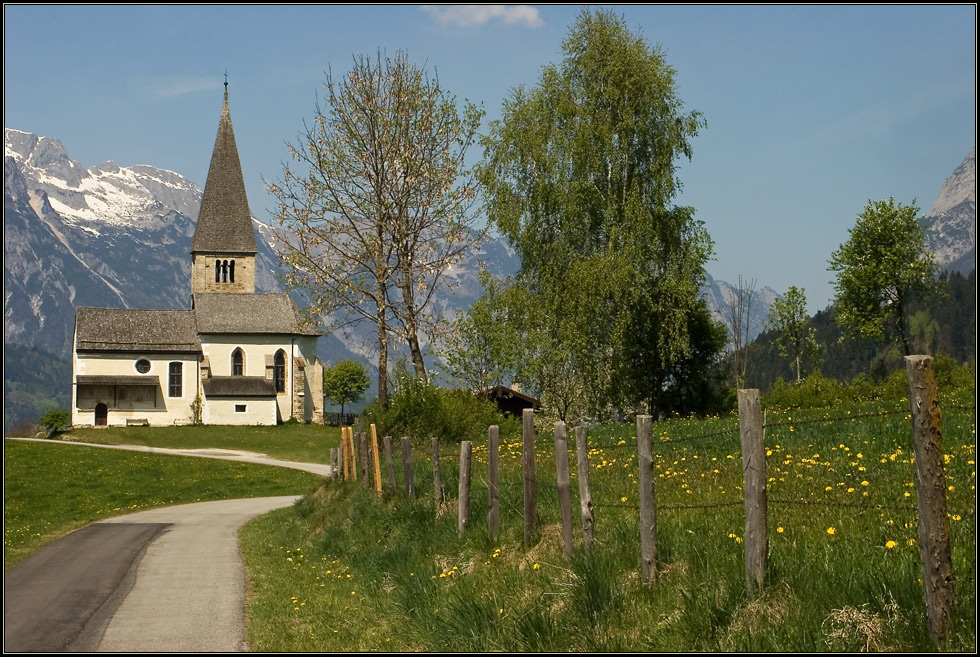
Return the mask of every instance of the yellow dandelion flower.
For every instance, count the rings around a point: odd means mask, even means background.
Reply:
[[[784,528],[780,526],[780,527],[777,528],[777,533],[784,533]]]
[[[536,570],[540,568],[540,564],[538,563],[534,563],[533,565],[533,569]]]
[[[828,535],[833,535],[836,533],[836,529],[834,527],[830,527],[826,530]]]
[[[869,482],[865,480],[861,482],[862,487],[863,486],[869,486]]]
[[[885,545],[886,549],[894,549],[897,545],[896,541],[890,540],[888,541],[887,541]]]

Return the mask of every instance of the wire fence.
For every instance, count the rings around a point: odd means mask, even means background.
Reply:
[[[491,468],[490,478],[478,478],[479,489],[486,488],[490,495],[490,508],[500,508],[502,491],[504,508],[511,514],[521,513],[518,489],[523,487],[524,499],[525,542],[529,541],[538,518],[537,499],[539,491],[546,491],[549,504],[560,504],[566,555],[572,548],[572,537],[568,459],[556,458],[562,449],[575,453],[579,464],[577,485],[581,499],[583,543],[591,546],[591,533],[596,523],[596,510],[605,513],[639,512],[644,572],[648,560],[655,566],[655,557],[648,556],[650,539],[643,533],[650,529],[642,519],[647,511],[693,511],[745,507],[747,580],[751,591],[754,568],[760,585],[764,579],[768,506],[776,506],[783,510],[811,513],[814,508],[830,508],[857,516],[888,511],[918,513],[918,524],[935,523],[934,516],[941,514],[944,521],[948,514],[944,493],[941,503],[927,502],[924,509],[921,494],[915,505],[883,502],[858,503],[825,499],[790,499],[773,495],[773,490],[781,490],[782,486],[774,486],[775,478],[766,478],[766,457],[781,458],[771,451],[779,445],[767,444],[764,432],[789,428],[790,432],[807,425],[852,423],[856,421],[877,421],[899,417],[912,421],[915,437],[919,439],[914,408],[882,409],[873,412],[851,413],[822,417],[764,421],[760,406],[755,429],[742,410],[740,398],[739,425],[712,431],[678,436],[643,434],[638,420],[635,440],[597,440],[590,445],[586,436],[584,444],[573,445],[570,439],[563,447],[556,442],[555,463],[559,470],[545,474],[536,469],[534,457],[529,459],[527,449],[534,446],[533,420],[524,422],[525,439],[521,447],[520,457],[524,465],[523,481],[499,481]],[[735,437],[739,438],[741,452],[743,482],[735,488],[742,488],[746,494],[734,500],[685,504],[653,502],[654,482],[643,483],[644,467],[653,473],[652,452],[668,454],[679,445],[685,450],[685,458],[697,459],[701,456],[717,460],[718,456],[710,456],[710,450],[733,446]],[[459,526],[461,534],[469,527],[470,456],[474,450],[471,441],[464,441],[458,453],[433,455],[428,461],[433,473],[432,492],[437,513],[445,502],[452,500],[452,488],[459,485],[457,504],[460,513]],[[345,439],[344,450],[349,456],[336,455],[337,471],[343,470],[347,479],[362,479],[365,488],[370,488],[372,463],[375,491],[381,494],[380,459],[377,437],[370,439],[362,432],[359,447]],[[621,450],[631,452],[624,465],[640,472],[639,504],[626,503],[627,497],[616,494],[616,502],[608,498],[614,495],[609,489],[617,478],[604,479],[600,464],[590,463],[590,456],[603,457],[603,465],[609,463],[604,456],[607,450],[618,455]],[[414,489],[413,460],[409,440],[403,439],[401,445],[404,470],[403,485],[410,496],[419,492]],[[398,486],[392,465],[397,456],[392,454],[387,439],[385,445],[385,460],[388,465],[389,489]],[[942,408],[950,410],[975,410],[975,405],[946,404]],[[503,445],[512,459],[518,459],[518,454],[508,451],[517,447],[517,442]],[[688,443],[702,444],[698,453],[686,451]],[[360,460],[359,469],[343,464],[347,459]],[[918,489],[925,487],[921,467],[917,475]],[[731,459],[737,473],[736,449],[725,458]],[[964,510],[956,515],[975,516],[975,510]],[[938,451],[940,479],[942,475],[943,455]],[[748,455],[751,450],[762,456],[754,461]],[[462,464],[458,479],[453,471],[457,464]],[[486,448],[478,444],[476,451],[482,455]],[[749,564],[753,561],[761,561],[761,566]],[[948,555],[948,528],[945,549]],[[528,426],[533,434],[528,442]],[[739,391],[754,393],[758,401],[758,391]],[[598,492],[597,499],[592,499],[593,491]],[[498,446],[498,460],[503,450]],[[434,440],[434,450],[438,451],[438,445]],[[933,565],[923,564],[927,570]],[[528,494],[533,498],[529,505]],[[755,557],[749,553],[755,549]]]

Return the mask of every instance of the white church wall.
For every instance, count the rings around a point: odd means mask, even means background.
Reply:
[[[292,417],[292,406],[291,393],[296,372],[294,357],[301,357],[309,363],[315,356],[315,338],[307,337],[296,337],[279,334],[201,334],[200,338],[205,355],[209,358],[212,376],[232,376],[232,355],[236,349],[241,348],[244,354],[244,376],[267,377],[267,363],[273,358],[278,350],[282,349],[286,357],[286,378],[284,392],[277,395],[276,401],[279,411],[279,415],[284,421]],[[308,422],[312,414],[306,413],[307,417],[296,419]]]
[[[137,376],[146,378],[147,386],[91,385],[72,384],[72,424],[76,426],[95,426],[95,405],[102,403],[108,407],[107,426],[125,426],[127,421],[144,420],[151,426],[165,426],[191,422],[193,418],[192,404],[198,392],[198,356],[188,354],[116,353],[75,354],[73,356],[73,383],[80,376]],[[181,362],[181,395],[170,397],[170,363]],[[149,368],[145,373],[137,370],[137,361],[149,362]]]
[[[271,398],[233,397],[216,398],[208,399],[204,411],[204,424],[233,425],[275,425],[277,421],[277,407],[276,400]]]

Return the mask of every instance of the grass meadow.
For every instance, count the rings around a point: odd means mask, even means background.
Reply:
[[[400,467],[394,484],[379,498],[359,482],[329,482],[294,508],[280,510],[249,523],[241,534],[249,570],[248,637],[254,651],[930,651],[918,540],[914,467],[907,404],[841,402],[828,411],[767,411],[768,526],[770,550],[767,586],[753,599],[745,593],[741,459],[736,416],[703,420],[677,419],[653,425],[658,563],[654,585],[640,580],[635,428],[630,425],[590,429],[590,474],[596,517],[594,551],[583,551],[573,451],[570,456],[577,546],[570,562],[562,558],[552,432],[542,425],[537,435],[537,535],[530,546],[523,545],[522,441],[519,435],[501,436],[501,531],[496,537],[488,535],[486,436],[474,436],[470,529],[460,538],[457,531],[458,445],[442,445],[440,471],[445,501],[435,510],[429,444],[416,445],[414,456],[416,499],[404,499]],[[946,650],[974,651],[976,644],[975,410],[949,407],[944,412],[944,446],[956,595]],[[844,419],[817,423],[831,414]]]

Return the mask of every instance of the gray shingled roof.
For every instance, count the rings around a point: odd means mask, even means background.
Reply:
[[[192,245],[191,253],[257,253],[257,246],[246,194],[242,172],[231,120],[226,86],[223,108],[220,117],[218,130]]]
[[[194,310],[154,310],[114,309],[79,307],[76,310],[76,350],[80,352],[87,351],[109,351],[198,353],[202,351],[197,331]]]
[[[202,384],[205,396],[210,398],[221,397],[276,397],[276,391],[273,381],[260,377],[230,376],[232,377],[213,377],[203,380]]]
[[[193,295],[193,307],[196,315],[197,329],[201,334],[216,333],[263,334],[320,335],[318,331],[308,323],[287,293],[242,294],[230,293],[199,293]]]

